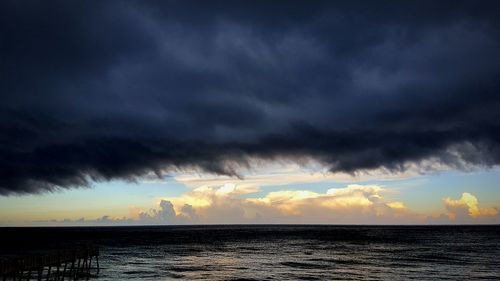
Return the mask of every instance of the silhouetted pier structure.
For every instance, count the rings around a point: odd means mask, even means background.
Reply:
[[[30,280],[46,281],[51,280],[55,281],[88,279],[90,277],[98,274],[100,269],[99,264],[99,248],[96,246],[85,246],[75,249],[54,251],[40,255],[31,255],[19,257],[15,257],[4,259],[0,259],[0,276],[2,281],[11,280],[15,281]]]

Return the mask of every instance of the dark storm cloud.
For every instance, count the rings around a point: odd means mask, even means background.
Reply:
[[[424,160],[459,168],[500,164],[500,43],[499,8],[495,1],[338,2],[252,1],[245,2],[127,1],[2,1],[0,11],[0,194],[33,193],[67,187],[83,186],[94,180],[132,179],[153,171],[159,174],[167,168],[190,167],[217,173],[234,174],[234,163],[244,165],[250,156],[266,159],[314,157],[335,171],[353,172],[378,168],[401,172],[410,163],[420,163]]]

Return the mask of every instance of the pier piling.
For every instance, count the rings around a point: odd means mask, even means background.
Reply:
[[[55,251],[41,255],[31,255],[19,257],[15,257],[0,259],[0,280],[5,281],[9,280],[16,281],[42,280],[51,281],[58,281],[87,279],[98,274],[100,269],[98,259],[100,249],[96,246],[90,246],[88,245],[77,249]],[[92,258],[96,259],[96,266],[92,268]]]

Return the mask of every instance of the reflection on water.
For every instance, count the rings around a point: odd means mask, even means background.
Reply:
[[[1,230],[3,238],[0,242],[0,254],[17,253],[23,249],[64,247],[80,243],[93,243],[101,246],[101,272],[97,280],[103,281],[112,280],[500,280],[500,226],[298,226],[165,226],[161,227],[111,227],[77,228],[13,228]]]
[[[220,229],[211,228],[194,230],[189,235],[192,239],[180,239],[179,243],[138,243],[138,245],[111,245],[104,250],[102,259],[104,268],[99,280],[314,280],[500,280],[500,235],[498,226],[479,230],[472,227],[436,228],[384,227],[349,227],[345,228],[325,227],[282,227],[260,228],[256,227],[242,231],[245,227],[227,229],[227,233],[219,233]],[[165,235],[172,234],[167,231]]]

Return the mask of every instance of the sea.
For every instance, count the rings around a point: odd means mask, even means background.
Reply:
[[[100,273],[91,279],[98,281],[122,280],[388,280],[500,280],[500,226],[491,225],[473,226],[351,226],[332,225],[208,225],[202,226],[81,227],[53,228],[0,228],[0,256],[7,256],[29,251],[44,251],[57,248],[66,248],[88,243],[100,245]]]

